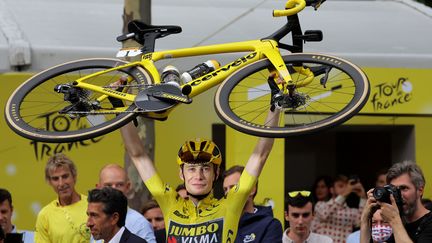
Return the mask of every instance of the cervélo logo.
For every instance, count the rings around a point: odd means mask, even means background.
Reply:
[[[231,68],[234,68],[247,63],[255,58],[257,54],[257,52],[253,52],[245,56],[240,58],[231,63],[230,63],[225,66],[200,78],[190,84],[192,86],[196,86],[200,84],[201,84],[201,82],[207,81],[214,77],[219,76],[217,75],[221,72],[226,72],[230,71]]]

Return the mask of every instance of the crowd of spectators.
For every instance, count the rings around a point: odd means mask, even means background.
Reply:
[[[251,189],[240,217],[236,242],[288,242],[292,243],[303,242],[314,243],[345,242],[349,243],[416,242],[432,242],[432,201],[423,197],[426,182],[422,171],[414,162],[406,161],[393,164],[390,169],[377,173],[375,187],[366,191],[361,182],[361,177],[355,176],[338,175],[334,177],[326,176],[318,176],[311,188],[287,193],[285,208],[285,227],[273,214],[272,208],[255,204],[254,199],[258,191],[258,183]],[[126,172],[120,165],[110,164],[101,168],[96,188],[89,191],[88,195],[79,194],[74,187],[78,176],[76,165],[64,154],[57,154],[48,160],[45,171],[45,179],[56,193],[58,197],[46,206],[39,212],[34,232],[19,230],[12,222],[13,205],[11,195],[8,190],[0,188],[0,242],[100,242],[158,242],[166,242],[166,221],[157,201],[152,199],[143,203],[140,213],[128,207],[126,197],[130,188],[130,183]],[[226,193],[236,187],[245,168],[239,165],[231,167],[223,173],[223,188]],[[179,197],[189,200],[189,195],[184,184],[180,184],[175,190]],[[384,188],[389,197],[386,201],[375,194],[375,188]],[[109,241],[115,239],[119,241]]]

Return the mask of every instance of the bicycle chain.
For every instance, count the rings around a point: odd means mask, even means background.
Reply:
[[[139,111],[118,111],[114,112],[110,111],[100,112],[96,112],[78,111],[71,111],[66,113],[72,115],[77,114],[77,115],[81,114],[90,115],[112,114],[131,113],[142,113]],[[135,84],[131,85],[124,85],[106,86],[101,86],[104,88],[116,88],[123,87],[121,88],[128,87],[151,87],[156,85],[154,84]]]
[[[101,86],[104,88],[116,88],[123,87],[121,88],[126,87],[148,87],[157,86],[154,84],[135,84],[131,85],[123,85],[107,86]]]
[[[77,111],[70,111],[72,112],[67,112],[67,114],[79,114],[94,115],[109,114],[113,114],[130,113],[141,113],[141,111],[125,111],[109,112],[110,111],[104,112],[93,112]]]

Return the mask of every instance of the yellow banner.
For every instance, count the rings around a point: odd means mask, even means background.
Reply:
[[[367,74],[371,84],[371,90],[369,100],[361,112],[362,113],[392,114],[409,115],[432,115],[432,97],[430,93],[432,89],[432,69],[415,69],[393,68],[364,68],[365,73]]]
[[[56,195],[51,187],[45,182],[44,175],[45,164],[50,156],[56,153],[64,153],[73,160],[77,167],[78,173],[76,188],[79,193],[85,194],[97,184],[99,169],[107,163],[116,163],[123,164],[123,159],[124,151],[119,132],[113,132],[108,135],[93,139],[77,142],[70,143],[52,144],[44,143],[28,140],[17,135],[7,126],[3,113],[0,117],[0,187],[5,188],[11,192],[13,198],[14,214],[13,223],[17,225],[18,229],[22,229],[33,230],[38,211],[49,202],[55,199]],[[2,113],[8,98],[15,88],[28,78],[29,74],[18,74],[0,74],[0,81],[1,85],[0,94],[0,104],[2,108]],[[49,119],[56,119],[56,115],[51,115]]]

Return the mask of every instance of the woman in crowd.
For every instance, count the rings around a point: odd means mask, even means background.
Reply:
[[[360,237],[360,243],[371,243],[369,242],[378,243],[384,243],[388,241],[392,236],[392,229],[391,225],[382,218],[381,214],[381,210],[376,203],[367,203],[364,208],[361,218]]]
[[[313,198],[314,202],[323,201],[328,201],[332,196],[330,189],[333,185],[333,181],[332,177],[324,175],[319,177],[315,180],[315,181],[312,188]]]

